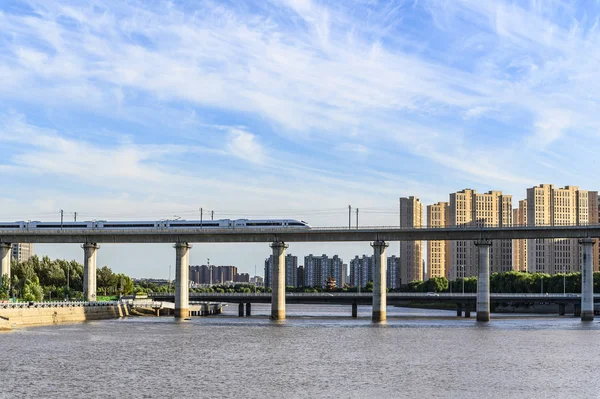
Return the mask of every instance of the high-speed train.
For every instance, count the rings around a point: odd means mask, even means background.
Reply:
[[[271,228],[304,229],[310,229],[310,225],[305,222],[291,219],[269,219],[261,220],[239,219],[234,220],[228,219],[220,219],[218,220],[170,220],[148,221],[107,221],[101,220],[93,221],[71,222],[44,222],[36,221],[0,222],[0,230],[28,230],[81,229],[113,230],[132,229],[233,229]]]

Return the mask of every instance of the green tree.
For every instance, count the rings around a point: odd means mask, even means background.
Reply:
[[[2,276],[0,276],[0,300],[4,300],[9,299],[10,291],[9,293],[10,287],[10,278],[6,274]]]
[[[23,299],[27,301],[41,301],[43,298],[43,289],[39,283],[39,279],[36,275],[32,280],[27,280],[23,288]]]
[[[116,284],[116,276],[109,267],[105,266],[97,270],[97,287],[103,290],[104,295],[107,296],[107,291],[110,287],[114,287]]]

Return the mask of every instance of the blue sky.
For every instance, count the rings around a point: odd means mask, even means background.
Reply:
[[[599,151],[599,2],[447,0],[383,1],[370,0],[340,1],[295,0],[277,1],[5,1],[0,2],[0,169],[4,178],[0,216],[4,220],[56,220],[62,208],[70,218],[76,210],[80,219],[125,219],[198,218],[198,208],[215,211],[216,218],[262,217],[269,216],[303,219],[314,225],[345,225],[348,204],[361,209],[360,224],[395,225],[398,196],[416,195],[426,204],[447,200],[449,193],[469,186],[481,192],[494,189],[513,195],[513,205],[535,184],[577,185],[593,191],[600,188],[595,159]],[[164,276],[175,255],[169,246],[106,246],[99,252],[99,262],[136,276]],[[190,263],[237,264],[242,271],[252,272],[270,252],[267,245],[196,245]],[[288,251],[301,256],[310,253],[338,253],[345,258],[371,250],[365,245],[293,244]],[[36,252],[54,257],[83,258],[78,246],[39,246]]]

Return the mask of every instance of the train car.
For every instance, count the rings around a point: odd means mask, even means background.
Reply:
[[[23,221],[19,221],[15,222],[0,222],[0,230],[13,230],[24,229],[26,226],[27,222]]]
[[[62,222],[64,223],[56,222],[49,222],[31,221],[27,222],[25,227],[30,230],[52,230],[61,229],[65,230],[74,229],[89,229],[93,228],[93,222],[88,221],[82,222]]]
[[[234,227],[237,228],[303,228],[311,228],[306,222],[289,219],[271,219],[259,220],[239,219],[234,221]]]
[[[172,220],[166,222],[166,228],[173,228],[184,229],[188,228],[190,229],[219,228],[227,228],[232,227],[233,222],[229,219],[221,219],[219,220]]]
[[[112,230],[143,229],[157,229],[161,227],[162,222],[158,221],[96,221],[94,225],[96,229]]]

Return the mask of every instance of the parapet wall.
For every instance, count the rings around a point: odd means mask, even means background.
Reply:
[[[50,307],[34,307],[34,306],[18,308],[0,308],[0,329],[47,325],[65,323],[81,322],[91,320],[114,319],[129,315],[129,310],[126,304],[115,304],[90,305],[76,306]]]

